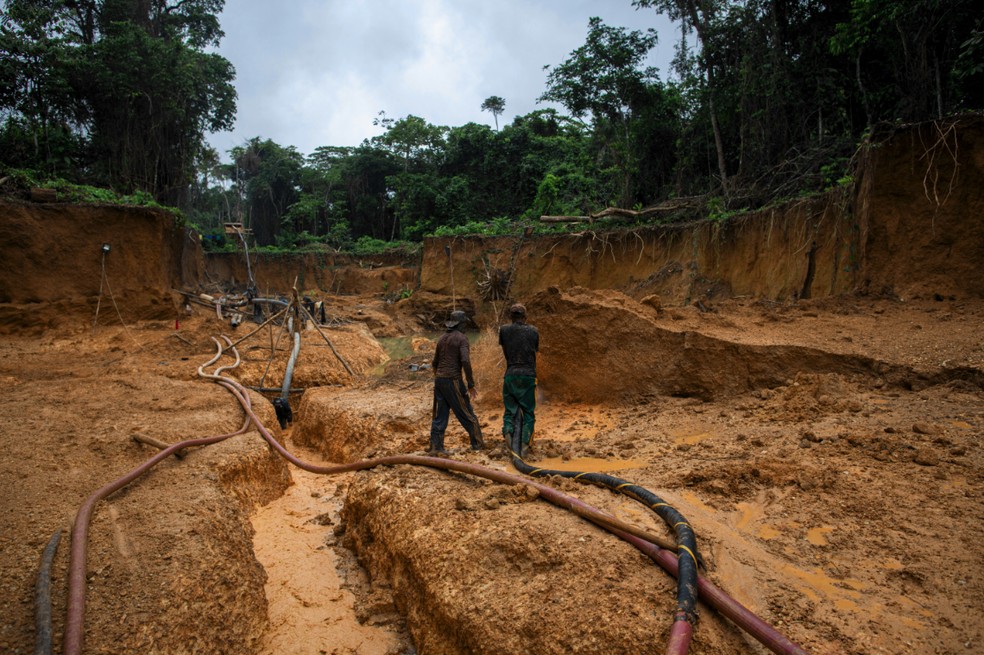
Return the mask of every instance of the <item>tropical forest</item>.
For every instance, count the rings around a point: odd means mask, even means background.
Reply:
[[[237,112],[236,70],[213,49],[224,36],[219,20],[224,0],[4,0],[0,17],[0,171],[5,191],[50,186],[66,199],[165,205],[198,230],[207,249],[233,248],[221,230],[223,223],[241,223],[252,230],[257,246],[279,249],[330,248],[336,251],[412,246],[428,235],[499,234],[570,229],[569,223],[539,221],[541,217],[589,217],[614,208],[618,219],[629,224],[715,219],[850,183],[855,152],[882,127],[969,113],[984,107],[984,36],[979,6],[970,0],[745,0],[633,0],[636,11],[667,15],[679,29],[674,35],[627,29],[588,17],[583,44],[546,68],[539,102],[552,105],[507,121],[508,89],[487,98],[475,112],[491,112],[494,124],[435,125],[425,116],[368,116],[383,132],[353,148],[324,144],[310,153],[256,135],[223,154],[208,145],[207,134],[230,129]],[[643,63],[657,41],[676,41],[672,69],[661,74]]]

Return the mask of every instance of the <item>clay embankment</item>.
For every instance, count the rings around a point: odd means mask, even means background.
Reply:
[[[778,301],[827,297],[853,292],[906,298],[939,296],[984,297],[984,225],[976,209],[984,205],[984,119],[977,117],[949,123],[919,125],[872,139],[879,145],[863,151],[852,196],[846,188],[752,213],[722,223],[710,222],[606,233],[600,223],[573,235],[532,238],[461,237],[425,240],[421,291],[481,299],[480,285],[494,269],[510,274],[509,297],[526,299],[548,287],[602,289],[617,289],[637,299],[652,295],[664,305],[678,305],[727,297],[762,298]]]
[[[878,338],[866,343],[862,325],[875,330],[884,311],[855,318],[855,325],[848,328],[859,339],[830,343],[828,328],[816,333],[794,330],[777,340],[773,334],[762,340],[762,332],[728,317],[744,310],[732,304],[724,315],[677,309],[659,310],[614,291],[591,291],[575,288],[564,294],[555,288],[534,296],[530,305],[537,307],[537,326],[551,337],[542,347],[538,369],[543,392],[560,401],[588,403],[625,403],[658,396],[696,397],[705,400],[720,399],[784,385],[798,372],[839,375],[876,381],[894,387],[914,388],[961,379],[984,387],[984,360],[979,353],[962,352],[960,345],[942,353],[932,336],[922,341],[937,350],[931,360],[912,361],[909,348],[902,354],[893,352]],[[978,326],[962,320],[947,326],[958,344],[972,343]],[[817,303],[807,303],[799,313],[805,321],[817,317]],[[897,335],[896,339],[912,340],[912,335]],[[790,324],[795,318],[783,317]]]
[[[405,257],[381,255],[359,258],[331,253],[311,253],[300,255],[287,255],[251,252],[248,270],[242,250],[235,253],[208,253],[204,256],[207,279],[225,290],[244,290],[248,284],[250,270],[261,294],[285,294],[296,284],[300,293],[316,296],[368,294],[387,294],[398,298],[401,294],[411,292],[417,285],[418,261],[407,261]]]
[[[125,321],[175,318],[177,305],[170,289],[196,288],[203,279],[203,266],[200,246],[196,234],[175,225],[174,218],[164,212],[107,205],[34,204],[0,201],[0,331],[7,333],[41,332],[47,329],[77,324],[81,315],[91,323],[100,304],[99,325],[119,324],[118,310]],[[108,253],[101,251],[105,243],[110,249]]]
[[[619,232],[587,230],[577,234],[552,237],[463,237],[425,240],[422,290],[450,295],[452,272],[444,248],[449,246],[453,254],[454,291],[458,296],[479,297],[478,286],[494,268],[511,274],[510,297],[525,298],[552,285],[561,288],[620,289],[638,298],[656,294],[664,304],[682,304],[724,296],[761,296],[782,300],[801,296],[806,286],[814,297],[846,292],[856,287],[855,262],[850,261],[850,237],[853,218],[835,204],[819,198],[720,224],[711,222]],[[806,283],[812,257],[815,270],[811,284]]]

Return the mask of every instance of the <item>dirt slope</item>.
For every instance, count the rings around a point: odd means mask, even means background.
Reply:
[[[145,461],[155,450],[132,441],[132,434],[144,434],[167,442],[231,432],[239,428],[243,418],[226,393],[213,384],[196,381],[191,361],[208,359],[205,340],[191,350],[160,324],[146,323],[124,332],[120,329],[36,339],[8,339],[0,350],[0,375],[4,382],[2,442],[5,454],[0,460],[0,477],[4,485],[2,547],[3,584],[1,649],[6,653],[29,653],[33,633],[32,604],[35,569],[42,547],[54,531],[65,529],[86,496]],[[279,496],[290,481],[285,464],[271,455],[254,432],[160,465],[140,483],[113,495],[94,515],[88,572],[87,653],[155,652],[228,653],[249,651],[261,636],[265,623],[264,573],[252,556],[251,529],[244,511]],[[64,614],[68,534],[56,560],[54,593],[58,635]],[[258,397],[262,414],[275,424],[271,407]],[[221,645],[209,637],[223,624]],[[163,614],[169,617],[165,623],[152,619]]]

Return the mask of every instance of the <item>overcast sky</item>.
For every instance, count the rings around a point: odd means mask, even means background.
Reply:
[[[648,63],[659,68],[661,80],[667,80],[677,34],[671,21],[652,10],[634,10],[630,0],[385,0],[226,0],[220,19],[225,35],[218,51],[236,67],[237,118],[234,130],[212,135],[208,140],[227,161],[227,151],[253,137],[270,139],[283,146],[294,146],[305,156],[321,145],[354,146],[383,131],[371,123],[381,110],[395,120],[413,114],[435,125],[459,126],[472,121],[494,126],[493,116],[479,107],[488,96],[497,95],[506,100],[505,111],[499,118],[500,127],[520,115],[549,106],[535,101],[545,90],[547,72],[542,67],[561,63],[585,42],[589,17],[598,15],[606,25],[636,30],[655,27],[660,37]]]

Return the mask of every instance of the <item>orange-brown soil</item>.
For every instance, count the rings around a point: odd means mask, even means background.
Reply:
[[[981,277],[981,121],[951,131],[927,125],[882,144],[850,205],[796,204],[791,213],[729,223],[724,237],[706,226],[660,233],[595,233],[518,241],[457,240],[427,243],[413,296],[393,293],[418,275],[413,268],[318,261],[297,265],[335,268],[309,277],[330,304],[324,332],[305,325],[292,387],[293,426],[280,430],[268,391],[252,391],[253,406],[273,436],[306,461],[326,463],[424,451],[430,424],[433,327],[452,306],[474,313],[480,330],[472,336],[479,395],[476,406],[489,449],[473,453],[454,419],[446,437],[454,458],[512,472],[500,434],[502,361],[494,332],[504,301],[483,301],[477,287],[486,264],[508,269],[541,334],[538,413],[532,462],[543,468],[607,471],[651,490],[676,507],[694,527],[710,580],[814,654],[984,653],[984,454],[984,284]],[[278,456],[252,426],[245,434],[171,458],[95,507],[86,570],[85,653],[388,654],[638,653],[663,651],[675,604],[674,582],[631,546],[539,498],[533,490],[430,469],[394,466],[328,477],[301,472]],[[85,498],[158,452],[133,435],[173,442],[235,432],[245,416],[229,392],[196,372],[217,351],[212,336],[245,337],[254,323],[233,328],[212,309],[187,299],[243,273],[231,265],[203,260],[195,239],[159,215],[108,208],[0,204],[0,516],[0,653],[25,655],[34,649],[34,587],[41,550],[54,532],[67,529]],[[273,325],[240,342],[241,365],[225,374],[257,389],[280,389],[291,344],[283,328]],[[701,606],[692,654],[760,654],[766,650],[709,608]],[[671,534],[645,507],[600,488],[552,478],[544,481],[655,534]],[[56,654],[65,627],[68,547],[66,532],[53,564],[52,591]],[[264,293],[299,275],[289,264],[268,262],[273,282],[257,281]],[[924,158],[959,136],[953,158]]]
[[[814,653],[973,653],[984,641],[979,617],[984,605],[981,493],[984,489],[981,302],[847,298],[792,305],[722,302],[709,313],[690,307],[656,312],[617,293],[577,291],[544,293],[529,304],[543,339],[535,463],[546,468],[607,470],[657,492],[693,523],[713,581]],[[410,638],[421,653],[640,652],[662,649],[674,602],[672,581],[628,545],[523,491],[424,469],[397,467],[306,482],[309,502],[286,512],[289,524],[312,531],[306,550],[344,544],[357,552],[369,578],[323,598],[293,589],[283,601],[270,586],[248,517],[269,522],[267,505],[290,485],[290,469],[252,433],[168,461],[99,506],[93,523],[89,558],[86,652],[403,652]],[[230,329],[207,311],[174,325],[155,321],[26,338],[8,336],[0,347],[4,454],[3,621],[0,645],[6,653],[29,653],[33,639],[32,590],[39,553],[52,532],[68,525],[82,498],[155,452],[130,438],[139,432],[168,442],[235,431],[243,416],[229,394],[194,371],[215,352],[209,336]],[[340,366],[317,331],[306,330],[302,350],[298,385],[318,385],[292,404],[297,415],[288,444],[316,460],[350,461],[359,457],[423,451],[429,422],[430,371],[410,372],[409,363],[429,360],[428,348],[336,387]],[[464,431],[453,422],[447,437],[454,457],[512,470],[499,441],[498,350],[487,332],[473,346],[482,394],[477,405],[491,450],[467,452]],[[704,607],[692,653],[760,653],[762,648]],[[555,478],[553,485],[656,533],[666,530],[639,505],[606,491]],[[356,371],[368,371],[383,357],[360,327],[325,331]],[[317,625],[345,604],[363,608],[336,620],[337,649],[293,623],[314,604]],[[631,366],[616,367],[601,334],[623,328],[641,336],[639,346],[620,335],[619,347],[635,362],[638,385],[625,384]],[[67,548],[63,543],[53,575],[56,635],[64,612]],[[698,387],[676,389],[683,364],[668,365],[683,347],[703,370]],[[301,581],[320,575],[316,567],[275,544],[276,568],[299,568]],[[256,361],[269,338],[263,331],[240,347]],[[260,362],[246,360],[240,380],[258,387]],[[254,393],[264,423],[280,436],[271,406]],[[283,365],[270,367],[268,379],[279,386]],[[367,625],[383,632],[354,639]]]

